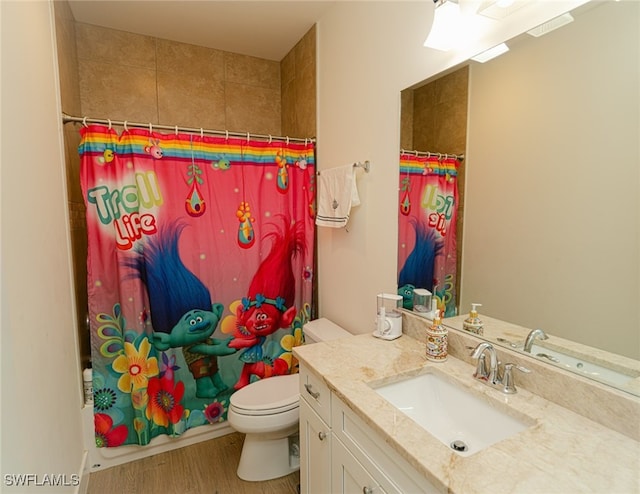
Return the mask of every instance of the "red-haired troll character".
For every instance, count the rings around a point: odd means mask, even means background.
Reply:
[[[228,343],[229,348],[242,349],[239,359],[244,363],[239,380],[234,387],[239,389],[249,384],[252,374],[260,378],[288,373],[288,364],[282,359],[264,356],[262,346],[267,336],[282,328],[291,326],[296,314],[295,301],[295,280],[291,264],[294,257],[304,250],[304,233],[301,229],[302,224],[289,224],[284,231],[279,230],[269,235],[275,238],[269,254],[263,261],[256,272],[249,288],[248,296],[242,299],[242,304],[238,306],[236,316],[236,330],[233,339]]]

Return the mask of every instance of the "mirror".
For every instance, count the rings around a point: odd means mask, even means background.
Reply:
[[[534,330],[487,316],[481,315],[483,328],[481,337],[495,345],[502,346],[556,367],[616,388],[640,397],[640,361],[568,340],[555,335],[549,334],[540,329]],[[464,320],[468,318],[469,314],[446,319],[444,325],[451,329],[463,331]]]
[[[546,351],[537,351],[559,359],[552,351],[596,360],[611,367],[623,363],[633,379],[640,359],[639,278],[639,147],[639,9],[637,2],[591,2],[571,12],[575,21],[538,38],[525,33],[506,43],[511,51],[484,64],[473,62],[464,65],[469,77],[466,149],[427,149],[423,151],[465,153],[463,199],[460,203],[464,223],[458,240],[461,244],[459,315],[446,324],[452,327],[460,326],[473,303],[481,303],[480,316],[486,321],[494,319],[519,325],[525,334],[494,335],[486,330],[485,337],[500,345],[498,338],[522,345],[529,330],[542,327],[550,339],[538,342]],[[638,387],[609,383],[613,386],[638,395]],[[403,107],[402,143],[408,130]],[[416,91],[424,84],[416,84],[410,90]]]

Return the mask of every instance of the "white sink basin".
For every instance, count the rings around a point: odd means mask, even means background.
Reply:
[[[530,354],[546,362],[551,362],[561,367],[583,375],[599,381],[621,386],[626,384],[637,377],[620,372],[597,364],[584,359],[573,356],[535,344],[533,344]]]
[[[514,435],[528,428],[534,422],[517,419],[493,406],[486,399],[475,395],[437,373],[430,372],[374,388],[377,393],[454,451],[463,456],[469,456],[489,446]],[[495,402],[496,406],[502,404]]]

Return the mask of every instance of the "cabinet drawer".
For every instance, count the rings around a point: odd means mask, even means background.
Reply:
[[[332,429],[335,437],[339,439],[362,465],[373,474],[377,471],[376,480],[385,492],[398,494],[409,493],[439,493],[446,491],[443,489],[438,489],[425,478],[420,475],[410,466],[408,462],[397,453],[389,448],[382,437],[368,426],[339,399],[334,399],[332,403]]]
[[[322,379],[315,374],[309,371],[305,366],[300,365],[300,394],[307,402],[311,407],[327,424],[331,424],[331,394],[329,389]]]

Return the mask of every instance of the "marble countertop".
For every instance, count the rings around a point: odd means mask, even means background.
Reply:
[[[434,363],[426,360],[424,343],[407,335],[392,341],[381,340],[366,334],[294,348],[294,354],[302,363],[324,380],[331,390],[425,478],[445,492],[465,494],[483,493],[636,493],[640,492],[640,442],[521,388],[516,395],[506,395],[473,379],[474,366],[451,356],[444,363]],[[524,431],[467,457],[458,455],[377,394],[371,386],[393,381],[403,377],[428,371],[429,367],[446,374],[473,393],[484,396],[487,400],[507,404],[514,415],[527,417],[533,425]]]

